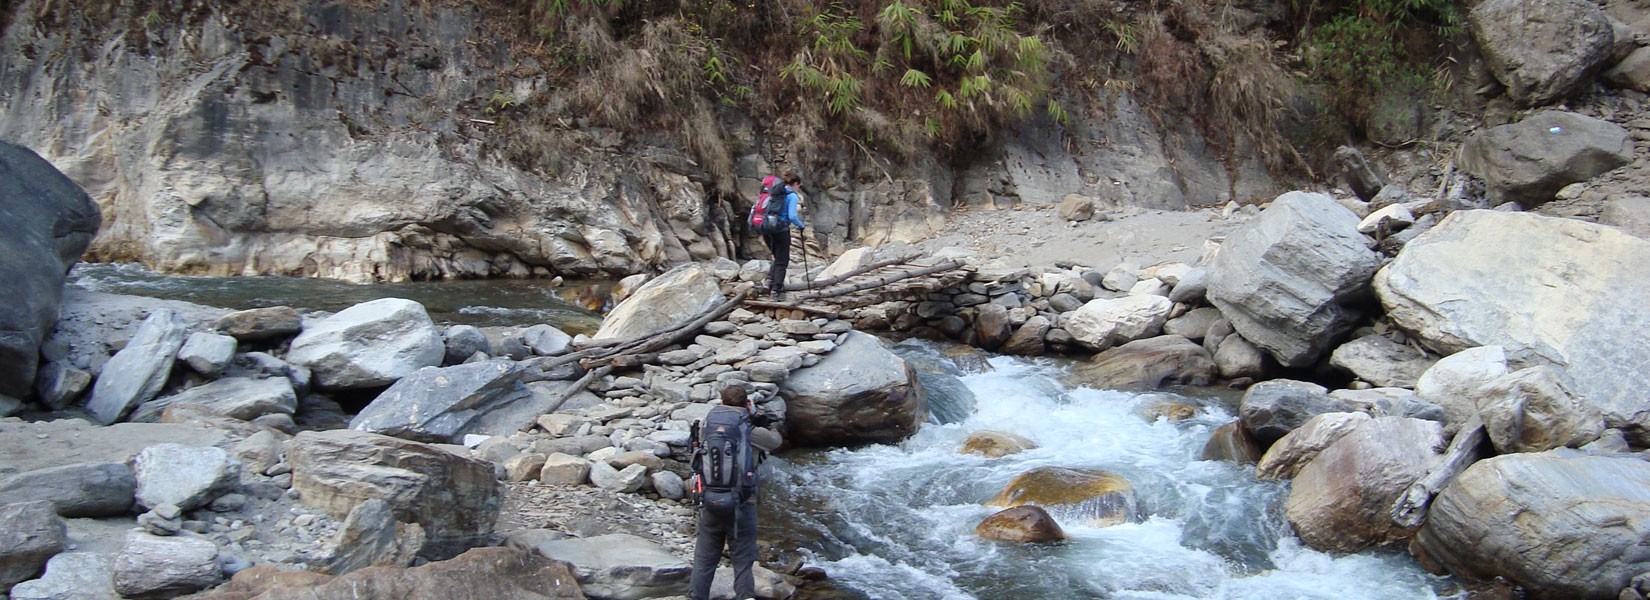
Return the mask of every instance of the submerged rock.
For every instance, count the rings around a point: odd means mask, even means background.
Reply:
[[[1076,469],[1057,467],[1040,467],[1017,476],[1007,484],[1001,492],[986,502],[986,506],[1011,507],[1033,504],[1055,512],[1072,521],[1080,521],[1096,527],[1104,527],[1139,520],[1138,501],[1131,483],[1122,477],[1105,471]]]
[[[983,538],[1016,543],[1044,543],[1062,541],[1066,539],[1064,532],[1050,515],[1040,507],[1032,505],[1023,505],[1002,510],[987,517],[976,526],[975,533]]]
[[[964,441],[959,451],[963,454],[974,454],[991,458],[998,458],[1038,447],[1035,443],[1025,437],[1010,433],[994,431],[980,431],[969,435]]]

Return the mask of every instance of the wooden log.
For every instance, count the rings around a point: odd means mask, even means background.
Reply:
[[[1457,432],[1443,458],[1428,474],[1409,486],[1392,508],[1390,514],[1393,523],[1404,528],[1417,527],[1425,521],[1431,503],[1437,494],[1455,477],[1487,454],[1484,447],[1488,439],[1484,425],[1478,416],[1474,416]]]
[[[963,263],[952,260],[917,270],[887,275],[850,285],[816,291],[811,293],[798,295],[797,300],[804,300],[838,296],[885,286],[907,279],[918,277],[951,270],[961,267]]]
[[[565,389],[555,398],[544,412],[544,414],[550,414],[555,412],[571,397],[584,390],[596,379],[607,376],[614,369],[610,366],[602,366],[588,372],[582,377]],[[519,430],[524,432],[529,430],[536,424],[536,420],[523,425]]]

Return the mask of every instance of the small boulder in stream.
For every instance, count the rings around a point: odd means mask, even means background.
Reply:
[[[1064,532],[1053,518],[1043,508],[1033,505],[1023,505],[1002,510],[987,517],[978,524],[975,529],[976,534],[983,538],[1016,543],[1045,543],[1061,541],[1066,539]]]
[[[1036,504],[1070,522],[1083,522],[1091,526],[1102,527],[1140,520],[1138,501],[1132,484],[1122,477],[1105,471],[1054,467],[1039,467],[1016,476],[994,497],[986,502],[987,506],[1008,507]]]

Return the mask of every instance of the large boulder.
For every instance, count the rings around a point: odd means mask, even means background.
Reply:
[[[1232,233],[1213,259],[1207,296],[1245,339],[1268,351],[1284,366],[1299,367],[1312,364],[1335,339],[1353,326],[1360,314],[1348,305],[1366,293],[1369,278],[1380,266],[1380,256],[1366,246],[1366,238],[1356,230],[1360,218],[1325,194],[1292,192],[1278,197],[1270,207]]]
[[[452,454],[433,446],[371,433],[349,430],[299,433],[290,443],[287,460],[292,467],[292,489],[298,492],[301,503],[325,511],[339,520],[347,517],[358,505],[374,498],[388,502],[398,520],[422,525],[429,539],[423,553],[426,557],[447,558],[485,541],[497,520],[502,495],[491,463]]]
[[[1481,389],[1509,372],[1508,361],[1504,349],[1499,346],[1483,346],[1454,353],[1441,359],[1425,371],[1417,381],[1415,391],[1418,398],[1442,407],[1445,413],[1445,422],[1448,430],[1458,429],[1477,414],[1477,401]]]
[[[625,600],[686,595],[692,568],[685,559],[678,557],[651,541],[628,534],[609,534],[586,538],[574,538],[542,541],[532,540],[527,535],[518,535],[510,540],[512,546],[523,546],[544,557],[570,564],[585,594],[592,599]]]
[[[1155,389],[1169,384],[1205,385],[1214,379],[1217,371],[1214,360],[1202,346],[1178,335],[1164,335],[1151,338],[1133,341],[1106,350],[1079,364],[1073,371],[1073,376],[1091,386],[1110,389],[1143,390]]]
[[[1257,478],[1265,480],[1282,480],[1291,479],[1324,449],[1371,419],[1370,415],[1360,412],[1339,412],[1315,415],[1298,428],[1288,433],[1266,450],[1256,466],[1255,473]]]
[[[66,517],[102,517],[126,515],[132,507],[137,487],[137,480],[131,468],[123,463],[76,463],[23,472],[0,480],[0,504],[40,500],[51,501],[57,514]]]
[[[786,401],[788,439],[798,446],[876,443],[894,443],[913,435],[928,416],[926,393],[911,365],[886,348],[877,337],[852,330],[838,348],[813,366],[795,370],[779,387]]]
[[[0,594],[4,594],[16,583],[35,578],[42,570],[50,558],[63,550],[67,545],[68,537],[64,523],[54,512],[52,504],[45,501],[35,501],[0,505]]]
[[[676,267],[652,279],[608,313],[592,339],[629,338],[656,332],[680,323],[726,300],[711,269],[696,263],[688,263]]]
[[[117,600],[121,597],[113,589],[113,555],[90,552],[64,552],[54,555],[46,564],[45,573],[40,578],[22,582],[12,587],[10,600]]]
[[[137,406],[155,397],[166,382],[187,333],[185,321],[171,309],[163,308],[152,312],[135,331],[130,341],[105,364],[94,385],[92,395],[86,406],[87,412],[100,423],[109,424],[116,422]]]
[[[309,368],[318,387],[326,389],[351,389],[385,386],[426,366],[439,366],[445,354],[445,347],[441,334],[422,305],[409,299],[384,298],[355,305],[317,322],[308,324],[301,334],[292,339],[286,359],[289,363]]]
[[[1562,368],[1574,392],[1601,408],[1608,426],[1620,429],[1643,445],[1650,440],[1650,400],[1639,383],[1644,365],[1650,364],[1650,344],[1644,344],[1639,328],[1650,320],[1650,278],[1642,277],[1642,265],[1650,264],[1650,243],[1613,228],[1576,220],[1497,211],[1459,211],[1409,244],[1375,279],[1375,288],[1391,319],[1442,355],[1478,346],[1499,345],[1511,356],[1528,356]]]
[[[220,333],[244,342],[265,342],[296,335],[303,331],[302,318],[295,308],[284,306],[277,306],[244,310],[231,313],[219,318],[214,327]]]
[[[1285,506],[1286,517],[1303,542],[1314,549],[1332,552],[1354,552],[1377,546],[1389,546],[1406,543],[1415,531],[1395,525],[1390,516],[1391,508],[1410,485],[1425,475],[1441,458],[1440,454],[1447,444],[1441,425],[1436,422],[1398,417],[1381,417],[1359,425],[1351,432],[1333,443],[1305,465],[1293,479]]]
[[[1502,577],[1521,585],[1530,599],[1613,598],[1635,577],[1650,570],[1650,553],[1644,552],[1644,540],[1650,537],[1650,464],[1633,456],[1593,456],[1562,448],[1547,452],[1502,455],[1475,463],[1444,487],[1432,504],[1426,522],[1411,545],[1411,551],[1424,563],[1469,579]]]
[[[41,346],[58,319],[66,274],[89,244],[101,225],[99,210],[84,190],[29,149],[0,139],[0,281],[7,282],[0,290],[0,396],[28,398],[36,375]]]
[[[357,600],[365,599],[444,600],[471,598],[494,600],[582,600],[586,598],[566,564],[515,548],[490,547],[472,549],[452,559],[404,569],[387,567],[369,568],[336,577],[308,571],[284,571],[268,566],[258,566],[238,572],[230,582],[211,591],[190,597],[194,600]]]
[[[522,369],[518,363],[505,360],[489,360],[448,367],[425,367],[391,385],[350,421],[351,429],[428,442],[443,443],[457,441],[470,430],[471,424],[492,411],[525,409],[533,394],[520,382]],[[533,422],[547,406],[521,415],[516,427]],[[491,433],[502,434],[514,433],[516,429]]]
[[[1610,22],[1598,5],[1581,0],[1485,0],[1468,13],[1469,30],[1492,73],[1506,87],[1509,97],[1523,106],[1545,105],[1565,97],[1602,67],[1613,51],[1615,43]]]
[[[343,522],[339,532],[329,545],[333,550],[322,568],[328,574],[343,574],[374,566],[405,567],[413,563],[425,540],[423,529],[415,523],[402,523],[397,521],[388,502],[374,498],[357,505]]]
[[[133,469],[137,482],[135,497],[137,504],[145,508],[152,508],[164,504],[171,504],[183,510],[192,510],[206,505],[219,497],[239,487],[241,470],[238,460],[221,448],[188,446],[172,443],[163,443],[148,447],[139,453],[133,461]]]
[[[1627,130],[1613,123],[1573,113],[1558,111],[1542,111],[1519,122],[1495,127],[1477,133],[1464,143],[1461,154],[1461,169],[1485,180],[1486,190],[1492,203],[1516,202],[1525,207],[1531,207],[1551,201],[1563,186],[1584,181],[1633,161],[1632,138]]]

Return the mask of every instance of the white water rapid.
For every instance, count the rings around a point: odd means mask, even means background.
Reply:
[[[929,423],[917,435],[896,447],[883,445],[799,455],[773,462],[762,515],[765,531],[794,542],[840,586],[883,600],[1040,599],[1426,599],[1454,590],[1451,581],[1426,574],[1408,555],[1394,551],[1331,555],[1304,548],[1281,515],[1288,484],[1255,480],[1252,467],[1197,459],[1212,430],[1234,419],[1231,409],[1216,399],[1179,398],[1200,407],[1195,417],[1177,422],[1144,420],[1141,409],[1163,397],[1064,387],[1060,362],[995,357],[992,371],[960,377],[974,397],[973,412],[950,424]],[[1071,539],[1060,545],[1014,545],[980,539],[972,529],[996,509],[982,505],[1017,474],[1041,466],[1099,468],[1127,477],[1138,493],[1144,521],[1102,528],[1060,523]],[[957,453],[969,433],[990,429],[1016,433],[1037,442],[1039,448],[996,460]],[[931,390],[931,403],[955,403],[960,399]]]

